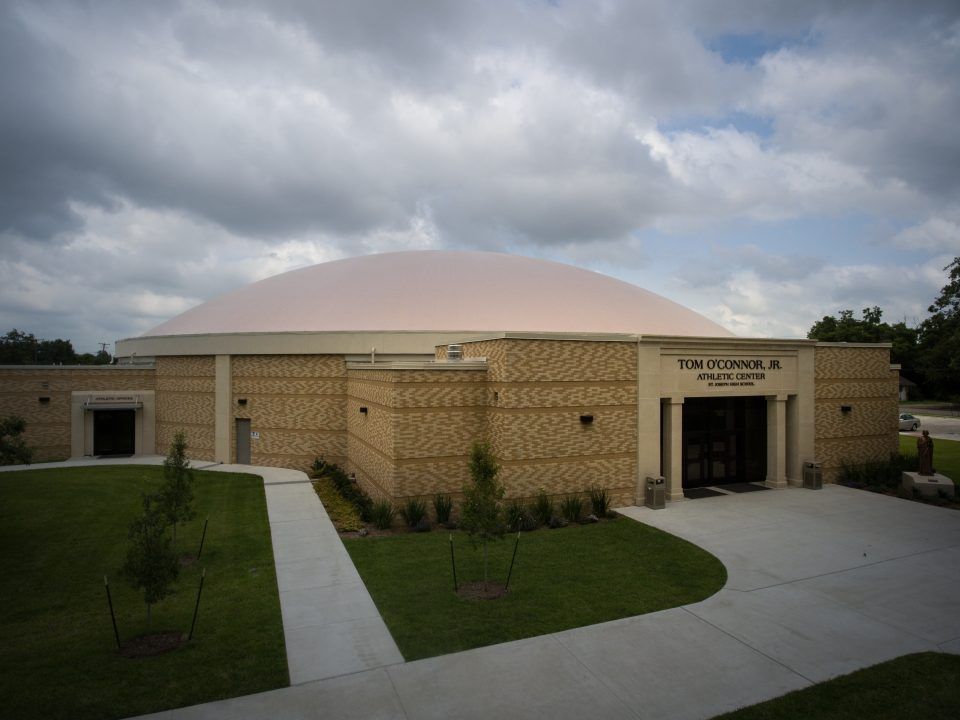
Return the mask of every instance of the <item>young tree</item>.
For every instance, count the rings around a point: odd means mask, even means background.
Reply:
[[[483,549],[484,583],[488,581],[488,542],[493,539],[502,539],[507,529],[501,518],[501,502],[505,493],[505,488],[497,478],[500,469],[487,442],[475,442],[471,450],[469,465],[472,483],[464,487],[464,498],[461,508],[460,526],[468,533],[474,546],[479,542]]]
[[[10,416],[0,420],[0,465],[29,464],[32,458],[32,451],[21,437],[26,428],[26,421],[20,416]]]
[[[173,582],[177,579],[179,572],[179,563],[171,543],[164,515],[157,503],[155,496],[143,494],[143,513],[130,524],[128,536],[131,542],[121,573],[134,589],[143,589],[147,611],[147,622],[150,626],[152,605],[166,597],[171,591]]]
[[[177,431],[164,462],[164,481],[159,490],[158,495],[159,506],[166,520],[172,527],[174,548],[176,544],[177,525],[194,518],[192,483],[193,477],[186,454],[187,445],[184,431]]]

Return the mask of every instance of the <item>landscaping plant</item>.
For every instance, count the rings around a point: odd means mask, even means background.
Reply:
[[[32,458],[32,451],[25,443],[21,436],[25,431],[27,422],[20,416],[10,416],[0,420],[0,465],[29,464]]]
[[[164,514],[156,502],[155,496],[142,494],[143,513],[130,524],[128,536],[131,541],[121,573],[134,589],[142,589],[147,609],[147,623],[150,624],[152,605],[170,594],[173,584],[179,573],[179,563],[168,534]]]
[[[488,443],[475,442],[471,449],[469,467],[472,483],[464,487],[464,499],[461,508],[460,527],[468,533],[472,544],[480,544],[483,549],[483,567],[484,583],[488,582],[489,572],[488,542],[493,539],[503,539],[506,529],[501,519],[501,502],[505,492],[504,485],[497,480],[499,468]]]
[[[610,496],[605,489],[594,485],[588,488],[589,497],[591,505],[592,512],[597,518],[601,519],[605,517],[609,514],[611,502]]]
[[[571,523],[579,521],[582,511],[582,500],[579,495],[573,495],[567,496],[561,500],[560,507],[561,513],[564,519]]]
[[[422,520],[426,518],[427,514],[427,504],[422,500],[417,498],[407,499],[405,504],[400,509],[400,513],[406,525],[411,528],[418,528]]]
[[[195,514],[192,505],[194,495],[192,487],[193,477],[186,454],[186,438],[183,431],[177,431],[163,464],[164,481],[158,490],[157,499],[160,510],[172,528],[173,546],[176,547],[177,525],[193,518]]]
[[[507,527],[512,531],[527,530],[535,529],[536,526],[532,519],[531,515],[525,504],[518,499],[511,502],[505,510]]]
[[[554,506],[552,501],[542,488],[536,496],[532,509],[533,518],[538,526],[548,524],[551,518],[554,514]]]
[[[437,523],[445,525],[449,524],[452,507],[452,500],[449,495],[439,494],[434,496],[433,502]]]
[[[384,530],[389,529],[392,525],[396,514],[396,510],[392,504],[386,500],[381,500],[373,503],[371,511],[371,521],[377,529]]]

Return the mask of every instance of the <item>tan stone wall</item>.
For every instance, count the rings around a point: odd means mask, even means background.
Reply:
[[[898,389],[897,372],[890,369],[889,347],[843,347],[818,345],[815,349],[815,458],[822,463],[825,482],[836,482],[842,463],[852,464],[885,459],[898,450]],[[852,406],[849,414],[841,411],[842,405]]]
[[[359,482],[374,497],[388,496],[399,502],[412,496],[431,496],[437,492],[458,493],[467,479],[467,459],[472,443],[484,436],[486,401],[486,370],[481,367],[464,369],[353,369],[348,371],[347,412],[349,471],[356,473]],[[360,407],[367,407],[367,414],[360,413]]]
[[[260,432],[260,438],[251,440],[251,461],[253,465],[287,467],[307,471],[318,456],[341,465],[346,463],[346,368],[342,356],[324,355],[245,355],[232,357],[231,365],[232,401],[230,421],[231,457],[236,458],[235,419],[250,418],[252,431]],[[242,407],[237,401],[246,398],[247,404]]]
[[[541,489],[553,497],[584,491],[593,484],[608,489],[617,504],[635,502],[637,461],[637,351],[635,343],[505,339],[464,344],[464,357],[487,357],[488,366],[488,411],[487,432],[500,465],[508,497],[530,499]],[[593,424],[581,424],[580,416],[585,414],[594,416]]]
[[[39,462],[67,459],[71,454],[71,391],[135,390],[148,391],[155,388],[155,373],[152,367],[131,368],[115,366],[84,368],[51,366],[38,368],[0,368],[0,418],[18,414],[26,420],[27,428],[23,439],[34,450],[34,460]],[[49,403],[40,404],[39,397],[50,397]]]
[[[171,444],[175,433],[182,430],[186,436],[189,458],[212,461],[214,456],[215,364],[213,356],[172,356],[156,358],[156,448],[158,453],[165,453]]]

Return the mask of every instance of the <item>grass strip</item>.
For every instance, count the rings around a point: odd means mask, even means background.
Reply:
[[[141,466],[101,466],[88,468],[45,469],[0,473],[0,573],[4,611],[0,619],[0,694],[4,699],[3,716],[14,718],[117,718],[283,687],[289,683],[276,577],[262,480],[256,476],[196,471],[194,486],[196,519],[178,530],[178,550],[195,556],[206,516],[210,519],[201,561],[182,569],[174,595],[154,606],[151,631],[189,630],[202,567],[207,571],[194,641],[169,654],[131,660],[117,654],[102,577],[108,575],[122,641],[148,631],[143,596],[129,588],[118,574],[126,553],[128,523],[141,511],[140,494],[160,485],[162,468]]]
[[[413,660],[651,612],[698,601],[715,593],[726,581],[726,569],[714,556],[684,540],[624,517],[615,520],[557,530],[544,529],[522,534],[508,595],[496,600],[465,600],[454,595],[448,531],[347,539],[343,541],[406,660]],[[482,580],[482,551],[472,548],[466,534],[453,532],[459,581]],[[505,581],[516,535],[490,545],[491,580]]]
[[[956,655],[928,652],[907,655],[784,695],[778,698],[719,716],[714,720],[783,720],[799,718],[816,718],[820,720],[910,720],[960,717],[960,695],[956,688],[956,678],[960,676],[960,656]]]

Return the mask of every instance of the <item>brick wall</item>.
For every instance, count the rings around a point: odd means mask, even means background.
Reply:
[[[356,473],[358,480],[371,495],[378,497],[388,496],[398,501],[414,496],[431,496],[437,492],[458,493],[468,478],[467,459],[472,443],[484,436],[486,401],[486,369],[479,367],[464,369],[352,369],[348,371],[347,410],[348,471]],[[361,407],[368,408],[365,414],[360,412]]]
[[[593,484],[608,489],[617,504],[632,504],[635,500],[637,436],[637,360],[635,343],[505,339],[464,344],[464,357],[487,357],[488,366],[488,411],[487,432],[500,465],[508,497],[530,499],[541,490],[554,497],[585,490]],[[580,415],[593,415],[591,425],[580,423]]]
[[[235,418],[250,418],[252,431],[260,432],[259,439],[251,440],[251,461],[253,465],[286,467],[307,471],[318,456],[342,465],[346,462],[346,367],[342,356],[326,355],[246,355],[232,357],[231,458],[236,456]],[[236,401],[241,398],[246,399],[246,405],[242,406]]]
[[[87,368],[52,366],[33,368],[0,367],[0,418],[18,414],[26,420],[27,428],[24,437],[27,444],[34,449],[34,460],[39,462],[67,459],[71,453],[71,392],[76,391],[134,390],[149,391],[155,388],[155,375],[153,367],[138,367],[102,366]],[[50,402],[43,404],[39,403],[39,397],[50,397]]]
[[[172,356],[156,358],[156,451],[163,455],[171,445],[175,433],[182,430],[186,436],[189,458],[212,461],[214,457],[215,362],[213,356]]]
[[[825,482],[835,482],[842,464],[885,459],[898,450],[898,374],[890,369],[889,348],[821,346],[815,347],[815,453],[823,468]],[[842,405],[850,405],[849,414],[841,411]]]

